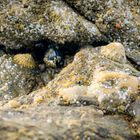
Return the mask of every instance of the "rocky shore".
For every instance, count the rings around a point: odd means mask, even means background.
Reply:
[[[116,0],[99,1],[95,0],[27,0],[4,0],[0,2],[0,96],[0,140],[93,140],[136,140],[140,139],[140,47],[140,2],[137,0],[124,0],[120,1]]]

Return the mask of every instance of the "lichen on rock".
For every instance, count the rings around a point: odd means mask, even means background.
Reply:
[[[43,82],[41,80],[39,75],[37,75],[37,70],[27,67],[23,67],[19,65],[14,62],[13,57],[6,54],[4,54],[4,55],[0,57],[0,70],[1,68],[0,77],[0,101],[9,100],[20,95],[28,94],[32,91],[42,86],[43,86]],[[28,63],[27,61],[26,63]]]
[[[1,30],[0,39],[0,43],[6,45],[7,49],[12,48],[12,49],[19,48],[26,48],[33,47],[33,42],[36,41],[44,39],[50,39],[58,43],[71,42],[71,41],[81,43],[85,42],[86,43],[98,39],[101,35],[97,27],[89,21],[88,21],[81,16],[80,16],[71,9],[66,3],[62,1],[50,0],[38,2],[32,1],[26,1],[27,8],[26,6],[25,8],[23,3],[19,1],[13,1],[10,3],[6,2],[4,10],[3,7],[0,11],[0,15],[1,19],[0,24]],[[1,2],[0,5],[4,5],[4,2]]]
[[[0,2],[0,82],[0,135],[2,140],[9,139],[15,140],[20,139],[66,139],[139,139],[140,133],[140,113],[139,106],[140,74],[139,70],[140,62],[140,19],[140,12],[139,8],[140,4],[138,0],[108,0],[104,1],[90,0],[19,0],[4,0]],[[74,56],[69,56],[67,62],[67,55],[76,53],[72,63],[70,59]],[[63,51],[64,57],[58,52]],[[49,47],[54,44],[55,47]]]
[[[28,99],[31,99],[33,104],[38,104],[38,97],[41,102],[53,98],[57,98],[57,94],[61,104],[63,104],[63,100],[65,105],[80,103],[85,104],[87,102],[91,104],[95,104],[101,108],[99,109],[104,109],[115,113],[117,111],[121,113],[126,113],[128,108],[138,95],[139,78],[140,72],[135,69],[126,61],[126,63],[120,63],[124,60],[125,56],[122,57],[122,61],[117,62],[109,58],[104,56],[101,52],[102,48],[93,48],[88,46],[82,49],[76,54],[72,63],[67,66],[51,81],[47,85],[47,86],[30,94]],[[105,46],[102,47],[107,49],[109,45]],[[118,54],[115,54],[114,57],[118,57]],[[123,56],[125,53],[123,50]],[[131,83],[135,83],[134,85]],[[124,50],[123,46],[122,47]]]

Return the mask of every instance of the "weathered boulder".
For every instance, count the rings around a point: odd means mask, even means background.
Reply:
[[[122,0],[124,1],[112,0],[103,1],[91,0],[87,0],[83,2],[82,0],[74,0],[70,1],[68,0],[62,1],[50,0],[30,1],[26,0],[20,1],[15,0],[11,2],[5,0],[0,3],[0,44],[4,44],[8,50],[10,48],[14,49],[25,48],[25,49],[34,47],[34,42],[36,41],[49,39],[57,43],[64,44],[68,42],[74,42],[82,45],[85,44],[92,44],[95,46],[102,43],[117,41],[122,42],[126,48],[127,54],[133,61],[139,65],[139,55],[140,29],[140,13],[139,8],[140,4],[138,1]]]
[[[46,39],[50,39],[56,42],[57,43],[74,42],[81,43],[90,43],[90,42],[98,40],[101,35],[97,27],[92,23],[76,13],[64,2],[63,1],[51,0],[47,0],[36,1],[32,0],[28,1],[21,1],[15,0],[11,2],[6,1],[2,1],[0,4],[1,9],[0,10],[0,43],[6,45],[7,49],[12,48],[12,49],[21,48],[30,48],[34,46],[33,42]]]
[[[96,109],[95,110],[93,106],[83,107],[69,107],[51,106],[47,107],[45,103],[40,105],[33,108],[16,110],[12,110],[0,111],[0,130],[1,140],[9,139],[12,140],[17,140],[28,139],[30,140],[35,139],[40,140],[38,139],[45,140],[49,139],[54,140],[59,139],[63,140],[68,139],[68,140],[75,139],[88,139],[103,140],[103,139],[107,140],[130,139],[134,139],[134,140],[139,138],[137,134],[133,129],[129,127],[128,122],[124,120],[122,116],[115,116],[107,115],[109,116],[104,116],[102,111]]]
[[[34,90],[39,88],[44,85],[43,83],[43,79],[42,81],[38,72],[38,70],[31,66],[34,66],[34,62],[32,65],[32,62],[28,61],[25,62],[24,59],[28,58],[28,56],[25,56],[25,58],[21,57],[22,56],[19,57],[21,62],[23,65],[23,66],[19,63],[15,63],[13,56],[10,56],[6,54],[3,54],[0,58],[0,101],[9,100],[20,95],[26,95],[28,94]]]
[[[106,36],[109,42],[114,40],[122,42],[126,45],[129,44],[129,48],[130,47],[134,45],[138,47],[140,44],[139,45],[140,37],[140,12],[139,10],[140,2],[136,0],[137,1],[125,0],[120,1],[118,0],[109,0],[105,1],[89,0],[84,1],[82,0],[74,0],[68,1],[70,0],[65,0],[70,6],[83,16],[90,21],[91,21],[99,28],[100,32]]]
[[[51,81],[45,87],[31,93],[9,101],[8,103],[1,106],[0,116],[1,122],[0,133],[3,139],[10,138],[14,140],[17,139],[46,139],[48,138],[53,139],[100,139],[98,140],[107,139],[139,139],[139,105],[138,94],[139,78],[140,72],[133,68],[126,58],[124,48],[121,43],[112,43],[97,49],[90,46],[87,46],[79,51],[75,56],[73,62],[67,66]],[[111,49],[116,50],[114,54],[110,51]],[[126,86],[123,90],[122,86]]]
[[[45,100],[47,100],[54,95],[54,97],[58,95],[60,100],[58,104],[62,104],[66,105],[73,104],[96,104],[100,109],[110,111],[115,113],[118,112],[123,113],[127,113],[130,108],[132,102],[136,99],[138,95],[139,81],[140,72],[133,68],[126,59],[124,48],[121,43],[110,43],[109,45],[99,48],[95,48],[95,49],[90,46],[88,46],[77,53],[74,58],[74,61],[63,69],[54,79],[47,84],[47,86],[30,94],[27,100],[30,100],[34,104],[39,103]],[[115,53],[111,52],[112,49]],[[20,102],[20,99],[17,101]]]

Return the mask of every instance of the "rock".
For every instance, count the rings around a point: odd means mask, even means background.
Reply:
[[[129,59],[130,57],[130,60],[138,65],[140,71],[140,50],[138,49],[133,49],[135,50],[131,50],[127,51],[127,55]]]
[[[83,2],[83,0],[70,0],[72,1],[66,0],[67,3],[77,12],[82,15],[87,19],[95,24],[99,29],[102,34],[106,36],[108,41],[116,41],[123,42],[124,46],[128,48],[131,46],[133,48],[138,47],[140,44],[139,45],[140,37],[140,16],[139,5],[140,7],[140,2],[136,1],[124,0],[120,1],[116,0],[98,1],[94,0],[87,0]]]
[[[37,72],[38,70],[31,67],[24,67],[22,65],[18,64],[15,63],[13,56],[10,56],[6,54],[4,54],[4,55],[0,57],[0,77],[0,101],[9,100],[12,98],[16,97],[20,95],[26,95],[30,93],[32,91],[43,86],[43,82],[40,77],[40,76]],[[27,66],[31,63],[27,61],[26,61]],[[23,57],[22,60],[23,62]],[[20,58],[21,60],[21,57]]]
[[[119,72],[105,71],[95,71],[93,78],[93,80],[87,91],[87,96],[89,96],[91,98],[97,98],[97,99],[99,103],[99,107],[108,111],[114,112],[118,111],[118,112],[122,113],[126,112],[132,103],[136,98],[138,94],[138,88],[139,82],[137,77],[131,76],[127,74]]]
[[[134,105],[135,101],[138,97],[138,89],[139,81],[138,77],[140,73],[130,65],[129,65],[127,60],[126,63],[120,63],[121,61],[117,62],[104,55],[101,55],[101,51],[102,47],[98,48],[87,46],[82,49],[76,54],[72,63],[67,66],[51,81],[46,86],[27,95],[21,96],[10,101],[6,104],[0,106],[0,131],[1,139],[6,139],[10,138],[14,140],[17,139],[44,139],[48,138],[53,139],[96,139],[100,140],[104,139],[108,140],[109,139],[139,139],[139,130],[138,123],[135,118],[137,118],[135,114],[132,118],[131,111],[139,109],[139,104]],[[118,93],[122,86],[129,87],[126,93]],[[97,93],[95,88],[100,90],[100,91],[104,88],[103,90],[105,97],[103,100],[99,100],[103,93]],[[104,86],[108,85],[109,88],[103,87],[97,86],[103,82]],[[132,128],[135,123],[137,128]],[[111,81],[107,81],[112,79],[118,82]],[[131,110],[127,107],[129,103]],[[110,111],[107,115],[107,111]],[[113,100],[113,102],[109,101]],[[118,85],[111,85],[116,84]]]
[[[61,0],[62,1],[49,0],[47,1],[41,0],[41,3],[37,1],[36,2],[32,0],[23,2],[17,1],[15,0],[11,2],[4,1],[0,3],[1,10],[0,11],[0,43],[6,46],[7,49],[30,48],[34,48],[34,42],[42,40],[47,40],[49,39],[57,43],[64,44],[68,42],[76,43],[81,45],[86,44],[92,44],[96,47],[98,43],[100,44],[115,41],[122,42],[125,47],[127,52],[131,53],[131,55],[126,54],[133,59],[134,55],[132,52],[136,50],[139,52],[140,32],[139,16],[140,14],[139,8],[140,2],[134,1],[124,0],[120,2],[117,0],[98,1],[94,0],[87,0],[83,2],[82,0],[72,1],[65,0],[65,2]],[[138,64],[139,63],[137,60],[140,55],[138,54],[137,59],[133,60]]]
[[[54,95],[54,97],[58,95],[59,96],[58,100],[61,102],[57,104],[65,105],[74,104],[80,103],[86,105],[92,104],[97,106],[101,109],[116,113],[116,112],[125,113],[130,109],[131,103],[135,100],[138,95],[138,91],[139,81],[138,77],[140,76],[140,72],[135,69],[130,65],[126,63],[125,53],[123,50],[123,57],[119,57],[118,53],[113,55],[113,59],[118,57],[123,59],[118,62],[114,61],[109,56],[109,52],[107,56],[102,55],[102,47],[94,49],[95,48],[89,47],[83,49],[76,54],[73,62],[63,69],[53,80],[49,82],[47,86],[30,94],[29,98],[33,103],[37,104],[41,97],[41,102],[46,99],[50,99],[50,97]],[[118,47],[118,43],[114,43],[114,52]],[[107,47],[107,50],[109,45],[103,46],[103,48]],[[125,61],[123,61],[124,59],[125,57]],[[124,50],[124,48],[121,49]],[[119,55],[122,56],[122,54]],[[112,52],[111,53],[112,56]]]
[[[135,120],[135,121],[140,123],[140,97],[138,97],[134,103],[133,106],[133,113]]]
[[[2,7],[0,10],[0,43],[6,46],[7,49],[32,48],[34,47],[34,42],[37,41],[49,39],[52,40],[57,43],[73,42],[82,43],[88,43],[93,41],[98,40],[101,35],[97,27],[92,23],[76,13],[64,2],[63,1],[49,0],[47,1],[43,0],[39,1],[35,1],[33,0],[24,2],[22,1],[17,1],[15,0],[11,2],[6,2],[4,1],[0,3],[0,7]]]
[[[109,45],[105,46],[104,45],[101,49],[101,55],[106,56],[104,57],[108,57],[107,58],[120,63],[124,63],[125,64],[126,63],[126,59],[125,50],[122,44],[120,43],[110,43]]]
[[[16,110],[12,110],[0,111],[0,132],[1,138],[2,140],[9,139],[13,140],[20,139],[18,140],[24,139],[28,139],[30,140],[35,139],[39,139],[46,140],[46,138],[53,139],[51,140],[60,139],[96,139],[100,140],[105,139],[105,140],[118,139],[138,139],[137,133],[132,129],[129,126],[127,121],[126,121],[122,118],[123,117],[107,115],[109,116],[104,116],[102,111],[93,108],[93,106],[83,107],[69,107],[51,106],[47,107],[46,104],[42,104],[33,108],[32,108]]]
[[[139,50],[140,34],[140,30],[139,17],[140,13],[139,9],[140,3],[135,1],[124,0],[120,2],[117,0],[100,1],[92,0],[87,0],[83,2],[82,0],[73,1],[63,0],[60,1],[50,0],[47,1],[41,0],[41,3],[37,1],[17,1],[15,0],[11,2],[4,1],[0,3],[0,40],[0,44],[6,45],[6,50],[27,49],[34,49],[36,41],[46,40],[46,41],[50,40],[55,42],[59,44],[74,43],[79,44],[77,45],[93,44],[93,46],[99,46],[99,44],[105,44],[108,42],[116,41],[121,42],[126,47],[127,56],[131,59],[139,66],[140,48]],[[63,47],[67,49],[66,45],[60,47]],[[136,56],[134,52],[138,52]],[[68,46],[71,47],[76,47],[74,46]]]
[[[140,13],[139,6],[140,8],[140,3],[139,1],[121,0],[123,1],[113,0],[102,1],[92,0],[85,0],[87,1],[79,0],[74,0],[68,1],[70,0],[65,0],[75,11],[81,15],[82,15],[87,19],[96,25],[99,29],[102,35],[106,39],[102,39],[110,42],[115,41],[122,42],[126,49],[127,55],[130,59],[132,59],[138,66],[140,62],[140,48],[139,50],[140,44],[140,17]],[[137,53],[133,53],[137,51]]]

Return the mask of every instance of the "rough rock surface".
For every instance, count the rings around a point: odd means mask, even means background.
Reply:
[[[14,0],[10,2],[6,0],[5,0],[0,3],[0,7],[2,7],[0,10],[0,43],[5,45],[8,48],[29,48],[33,47],[33,42],[45,39],[50,39],[56,42],[57,43],[72,42],[78,42],[78,43],[82,42],[89,43],[98,39],[101,35],[97,27],[89,21],[85,19],[81,16],[74,12],[66,3],[62,1],[52,0],[47,0],[36,1],[32,0],[28,1],[22,1]]]
[[[94,107],[93,106],[83,107],[60,107],[55,106],[51,107],[51,106],[47,107],[46,104],[41,104],[41,105],[34,108],[32,108],[24,110],[14,110],[0,111],[0,130],[1,140],[9,139],[12,140],[26,140],[26,139],[30,140],[34,139],[41,140],[49,140],[47,139],[56,140],[74,140],[84,139],[89,140],[87,139],[94,140],[116,140],[127,139],[125,140],[132,139],[136,140],[139,138],[134,130],[130,128],[126,120],[123,119],[123,116],[104,116],[102,111],[94,109]]]
[[[100,32],[106,39],[106,41],[110,42],[115,40],[121,42],[125,45],[128,57],[138,64],[139,64],[140,48],[139,50],[140,44],[140,12],[139,8],[140,6],[140,2],[136,0],[133,1],[129,0],[121,0],[123,1],[115,0],[100,1],[94,0],[85,0],[87,1],[79,0],[74,0],[68,1],[70,0],[65,0],[71,7],[81,15],[82,15],[97,26]]]
[[[54,139],[86,139],[105,140],[140,139],[140,99],[139,95],[140,83],[140,54],[140,4],[138,0],[108,0],[104,1],[90,0],[39,0],[4,0],[0,2],[0,48],[0,109],[0,139],[20,140],[35,139],[39,140]],[[14,63],[12,52],[17,53],[22,53],[26,52],[30,54],[41,49],[36,43],[44,41],[48,43],[45,47],[48,47],[49,43],[57,44],[64,47],[63,50],[68,48],[77,49],[77,45],[83,46],[85,44],[92,44],[92,46],[87,45],[76,54],[72,63],[67,66],[51,81],[55,74],[55,69],[47,68],[45,71],[42,65],[38,65],[44,72],[39,71],[35,69],[28,69]],[[121,47],[116,50],[112,47],[108,51],[105,46],[97,48],[92,48],[94,47],[106,44],[113,41],[121,41],[125,48]],[[44,84],[49,83],[45,87],[30,93]],[[131,63],[136,64],[137,71]],[[66,45],[71,43],[76,45]],[[2,54],[4,50],[7,54]],[[130,63],[127,58],[132,61]]]
[[[21,67],[21,66],[15,63],[14,64],[13,57],[6,54],[5,54],[0,57],[0,101],[9,100],[20,95],[28,94],[32,91],[42,86],[43,86],[43,80],[41,80],[40,76],[37,71],[37,70],[34,69]]]
[[[133,1],[129,0],[121,0],[123,1],[115,0],[100,1],[94,0],[85,0],[87,1],[79,0],[74,0],[68,1],[70,0],[65,0],[66,2],[70,4],[72,8],[73,8],[79,13],[89,20],[93,22],[99,29],[101,33],[105,35],[108,39],[110,41],[117,40],[121,42],[125,42],[131,46],[135,45],[138,47],[140,39],[140,35],[139,37],[140,31],[140,16],[139,18],[140,12],[139,10],[140,2],[136,0]]]
[[[118,62],[116,62],[100,54],[100,48],[95,48],[95,49],[91,46],[86,46],[86,47],[77,53],[74,58],[74,61],[62,70],[59,75],[55,77],[55,79],[50,82],[49,83],[46,87],[46,94],[54,94],[58,93],[60,89],[65,88],[71,87],[76,85],[89,86],[91,83],[93,79],[93,77],[97,70],[100,71],[105,71],[116,72],[124,73],[128,75],[133,76],[138,78],[140,76],[140,72],[138,71],[134,68],[132,66],[127,60],[127,62],[126,64],[122,64]],[[119,57],[117,53],[114,57]],[[45,91],[45,87],[43,90]]]
[[[28,1],[20,1],[14,0],[10,2],[5,0],[0,3],[1,10],[0,8],[0,43],[6,46],[8,50],[11,47],[12,49],[19,48],[30,48],[34,47],[34,42],[45,39],[49,39],[61,44],[68,42],[75,42],[79,44],[92,44],[96,46],[96,42],[107,42],[118,41],[123,43],[127,49],[127,54],[135,63],[139,64],[139,55],[140,29],[140,12],[139,8],[140,4],[137,0],[132,1],[128,0],[121,0],[123,1],[113,0],[102,1],[92,0],[87,0],[83,2],[82,0],[71,1],[67,0],[62,1],[50,0],[44,1],[46,0],[36,1],[32,0]],[[134,55],[137,54],[137,57]]]
[[[137,86],[139,79],[140,72],[135,69],[131,66],[128,61],[124,64],[116,62],[111,59],[109,59],[105,56],[101,55],[101,48],[92,48],[91,46],[87,46],[80,50],[75,56],[73,62],[64,68],[53,80],[49,82],[47,86],[28,95],[12,100],[7,104],[2,107],[0,112],[1,120],[1,125],[0,134],[2,134],[2,138],[8,138],[12,136],[13,140],[18,139],[31,139],[35,138],[40,139],[82,139],[115,139],[139,139],[140,135],[139,128],[140,128],[139,123],[140,122],[139,115],[139,96]],[[100,75],[100,72],[108,72],[113,73],[113,77],[118,78],[114,80],[119,80],[116,86],[117,88],[112,91],[110,88],[110,86],[115,86],[105,81],[105,82],[109,87],[107,87],[108,93],[104,96],[106,101],[101,103],[98,99],[98,96],[92,96],[97,95],[96,92],[88,94],[88,89],[91,90],[95,80],[98,83],[94,77]],[[131,89],[127,92],[117,92],[119,89],[119,83],[124,84]],[[106,77],[112,77],[112,74],[111,76],[105,73]],[[133,93],[133,87],[137,91]],[[135,79],[131,85],[131,83],[133,78]],[[106,93],[106,88],[102,90]],[[11,108],[18,108],[16,109],[8,109]],[[123,75],[122,79],[119,78]],[[134,83],[134,87],[132,86]],[[127,81],[126,83],[125,78]],[[126,98],[119,98],[124,97]]]

